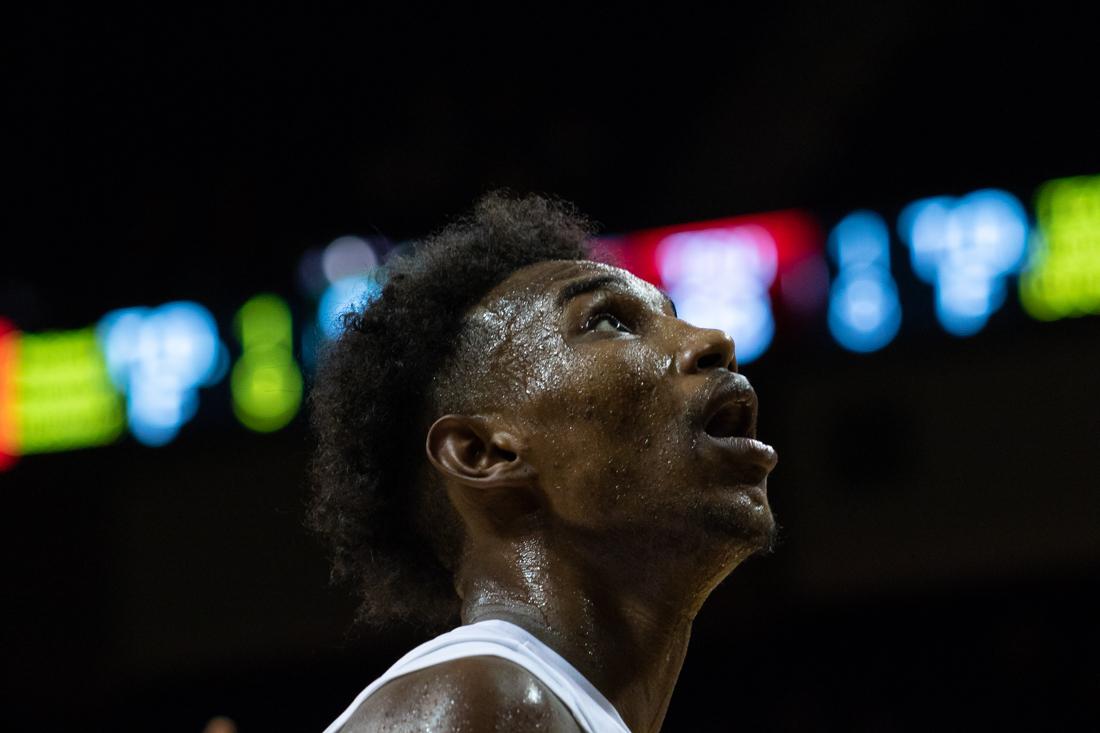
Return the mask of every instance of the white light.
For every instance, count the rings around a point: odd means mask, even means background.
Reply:
[[[377,255],[366,240],[355,236],[342,236],[332,241],[325,249],[322,255],[322,270],[329,283],[334,283],[345,278],[362,275],[377,266],[378,262]]]
[[[772,341],[775,326],[768,291],[776,276],[777,254],[775,242],[764,228],[753,225],[740,226],[674,233],[664,238],[656,248],[656,259],[662,282],[677,305],[679,317],[697,326],[721,329],[734,339],[738,363],[748,363],[764,353]]]

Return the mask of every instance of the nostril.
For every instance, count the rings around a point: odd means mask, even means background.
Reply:
[[[702,329],[686,324],[687,331],[682,349],[677,355],[675,361],[677,369],[683,374],[715,371],[724,368],[734,357],[734,345],[732,339],[725,333],[717,329]]]
[[[711,369],[722,365],[723,358],[721,354],[714,353],[710,353],[699,358],[696,363],[697,369],[702,370]]]

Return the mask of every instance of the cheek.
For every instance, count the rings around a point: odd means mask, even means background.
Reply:
[[[537,425],[540,466],[549,488],[579,511],[616,505],[622,509],[647,498],[643,495],[681,468],[685,437],[684,406],[673,390],[669,375],[670,359],[640,344],[614,351],[593,349],[576,357],[554,377],[555,388],[531,402]]]
[[[671,383],[667,368],[667,359],[644,344],[639,344],[613,354],[613,358],[595,358],[591,378],[586,384],[588,401],[596,410],[596,419],[607,427],[615,429],[625,437],[654,430],[667,423],[671,415],[669,400]]]
[[[652,424],[654,419],[643,419],[639,425],[639,417],[655,418],[661,403],[662,388],[667,384],[667,359],[641,343],[619,346],[609,344],[607,348],[574,351],[571,359],[550,371],[545,383],[544,402],[565,426],[581,423],[612,433],[628,434],[645,425]]]

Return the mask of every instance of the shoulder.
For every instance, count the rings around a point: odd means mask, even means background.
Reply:
[[[400,733],[427,730],[446,731],[542,731],[550,733],[580,733],[580,729],[569,710],[546,686],[523,667],[499,657],[477,656],[456,659],[393,679],[368,697],[342,729],[342,733]]]

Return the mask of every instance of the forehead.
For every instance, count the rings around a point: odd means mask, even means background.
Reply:
[[[580,372],[570,368],[573,361],[564,345],[562,315],[567,301],[573,302],[571,296],[588,292],[598,279],[600,289],[616,291],[638,299],[655,310],[666,308],[668,302],[659,289],[620,268],[587,260],[556,260],[537,263],[517,270],[487,294],[467,316],[461,339],[460,354],[455,363],[467,362],[484,375],[493,375],[495,399],[505,396],[509,399],[499,404],[517,404],[532,395],[556,393],[563,381]],[[574,365],[583,372],[579,361]]]
[[[606,280],[599,288],[621,291],[638,299],[659,310],[664,308],[668,298],[658,288],[623,269],[609,264],[586,260],[554,260],[529,265],[514,272],[487,295],[482,302],[487,305],[504,300],[549,300],[556,303],[559,295],[572,286],[595,279]]]

